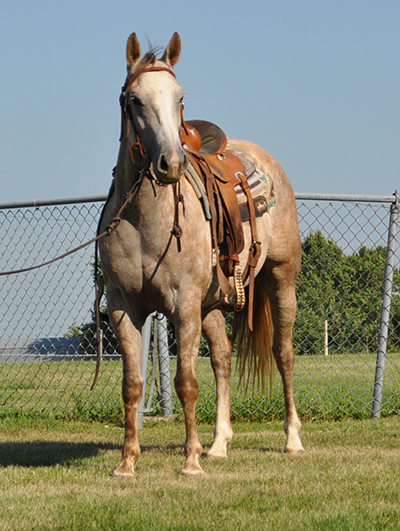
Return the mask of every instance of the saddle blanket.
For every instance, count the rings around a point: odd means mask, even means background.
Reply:
[[[256,217],[260,217],[276,204],[273,188],[273,184],[271,178],[263,173],[257,166],[254,160],[246,153],[237,149],[228,148],[231,152],[239,158],[243,164],[246,170],[246,178],[248,182],[255,207]],[[198,197],[202,202],[206,218],[211,220],[211,214],[205,189],[204,184],[192,167],[189,165],[186,176],[194,189]],[[240,184],[239,178],[234,186],[243,222],[249,221],[250,217],[247,202],[247,197]]]
[[[274,194],[272,181],[270,177],[265,175],[257,166],[255,162],[250,156],[242,151],[235,149],[230,149],[242,162],[246,169],[246,175],[250,190],[254,203],[256,213],[256,217],[260,217],[271,208],[276,205],[276,200]],[[246,195],[239,182],[234,187],[241,212],[243,222],[249,220],[249,215]]]

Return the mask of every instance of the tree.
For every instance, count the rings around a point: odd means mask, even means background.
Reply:
[[[346,256],[340,248],[333,242],[325,239],[321,232],[308,235],[303,244],[303,256],[302,267],[297,284],[298,308],[294,337],[297,354],[311,354],[323,352],[323,337],[324,321],[328,320],[329,338],[329,347],[331,351],[344,352],[376,351],[378,339],[386,254],[386,249],[382,247],[371,249],[363,247],[356,253]],[[389,340],[389,347],[399,346],[400,320],[400,299],[398,295],[400,283],[400,274],[397,269],[394,273],[394,285]]]

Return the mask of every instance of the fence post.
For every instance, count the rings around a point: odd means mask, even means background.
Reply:
[[[147,380],[148,364],[149,353],[150,349],[151,331],[153,317],[153,313],[147,317],[147,318],[142,328],[142,346],[141,369],[141,374],[144,380],[143,387],[143,392],[139,407],[139,429],[143,428],[143,419],[145,411],[146,385]]]
[[[151,330],[154,319],[154,325],[157,329],[154,335],[158,337],[158,349],[159,367],[161,394],[161,407],[163,416],[170,416],[173,412],[173,407],[171,381],[169,358],[167,320],[165,316],[161,316],[157,319],[157,314],[150,314],[142,328],[142,347],[141,374],[144,380],[143,394],[141,400],[139,408],[139,429],[143,428],[143,420],[144,414],[150,412],[146,408],[146,388],[148,369],[148,364],[151,340]]]
[[[172,391],[171,382],[170,366],[168,342],[167,320],[165,316],[161,316],[155,320],[158,327],[158,347],[159,369],[161,393],[161,407],[163,416],[167,417],[172,415],[173,411]]]
[[[390,315],[390,311],[395,263],[396,240],[397,234],[397,227],[399,212],[399,201],[400,197],[396,189],[394,194],[395,199],[390,208],[390,216],[386,259],[385,270],[380,326],[376,366],[372,412],[372,418],[376,419],[380,417],[381,410],[386,356]]]

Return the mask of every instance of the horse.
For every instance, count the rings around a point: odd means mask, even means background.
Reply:
[[[102,271],[106,288],[108,316],[120,346],[123,360],[122,392],[125,410],[125,431],[121,462],[114,474],[118,476],[135,475],[135,464],[140,454],[138,435],[138,412],[144,384],[140,371],[141,359],[141,329],[148,315],[156,311],[165,315],[173,325],[177,343],[177,366],[174,385],[183,409],[186,430],[184,475],[204,474],[199,460],[203,450],[197,434],[195,409],[199,391],[196,375],[196,366],[201,334],[205,336],[210,348],[211,363],[216,382],[217,412],[213,443],[207,454],[208,459],[226,458],[233,434],[230,418],[230,386],[232,345],[226,333],[223,300],[217,273],[218,251],[213,244],[209,220],[205,217],[204,209],[187,177],[189,158],[181,140],[184,95],[173,70],[181,51],[181,38],[176,32],[159,58],[153,50],[141,57],[141,45],[133,32],[128,38],[126,52],[128,74],[121,94],[122,118],[120,145],[111,193],[104,207],[100,230],[108,230],[108,235],[99,242]],[[285,409],[284,429],[286,434],[285,453],[298,454],[304,452],[300,437],[301,423],[294,403],[292,379],[294,360],[292,332],[296,311],[295,285],[301,262],[301,248],[295,199],[291,185],[279,163],[261,147],[245,141],[230,140],[227,150],[236,149],[251,159],[260,171],[272,180],[276,205],[257,219],[257,238],[260,243],[260,256],[254,272],[254,301],[235,315],[234,328],[238,340],[241,371],[250,370],[252,381],[266,377],[269,365],[275,360],[283,382]],[[253,242],[249,222],[243,224],[245,245],[238,259],[245,268]],[[250,330],[247,317],[254,307],[254,323]]]

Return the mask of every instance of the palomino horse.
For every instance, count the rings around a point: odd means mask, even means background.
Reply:
[[[128,76],[121,97],[123,119],[119,153],[114,175],[114,186],[104,210],[100,231],[111,226],[110,235],[100,241],[100,252],[107,293],[108,314],[123,354],[123,397],[125,408],[125,433],[121,463],[115,471],[116,475],[133,476],[135,463],[140,453],[138,438],[138,411],[144,383],[140,373],[141,341],[141,328],[150,313],[157,311],[166,315],[173,324],[178,346],[177,372],[174,381],[177,394],[182,404],[185,417],[186,433],[184,474],[193,475],[203,473],[199,461],[202,451],[196,428],[195,409],[198,393],[196,366],[200,339],[202,330],[211,349],[211,361],[216,380],[217,400],[217,416],[213,444],[207,455],[211,458],[226,458],[232,436],[229,389],[232,348],[225,331],[225,322],[221,302],[221,292],[216,272],[216,252],[213,248],[209,222],[205,217],[203,208],[187,176],[188,156],[180,141],[183,93],[172,70],[180,55],[181,44],[179,35],[175,33],[160,60],[150,51],[142,60],[139,41],[134,33],[127,41]],[[259,379],[257,372],[265,373],[268,365],[274,357],[283,381],[286,413],[284,425],[286,436],[285,452],[293,454],[303,452],[300,436],[300,422],[293,399],[292,376],[294,358],[292,331],[296,310],[295,284],[300,266],[301,248],[294,195],[286,175],[275,159],[260,147],[244,141],[230,141],[228,149],[234,148],[246,153],[261,172],[272,180],[276,205],[257,219],[257,232],[261,247],[261,254],[255,271],[254,308],[254,331],[249,330],[246,318],[247,307],[235,317],[241,353],[254,378]],[[241,264],[246,265],[252,242],[249,224],[244,222],[245,247],[239,258]]]

